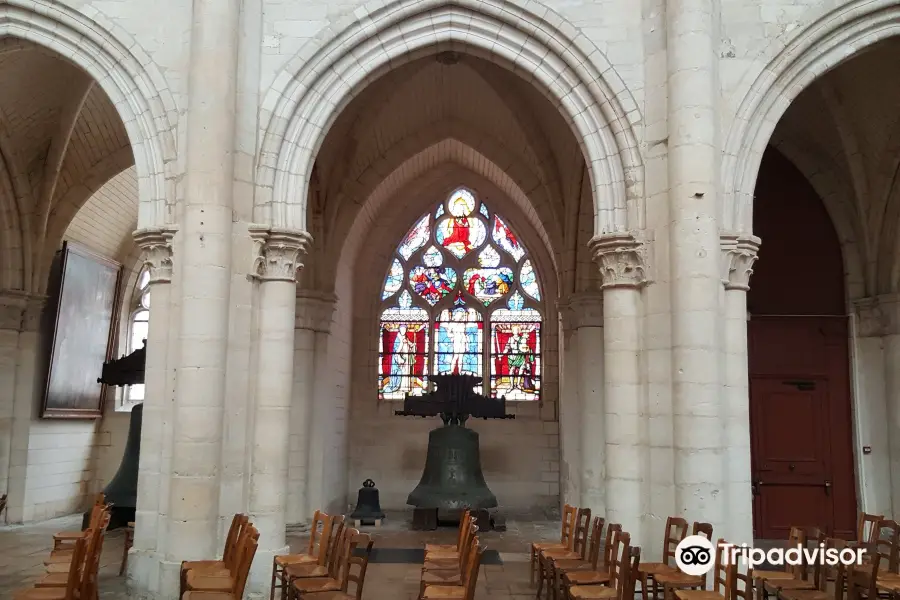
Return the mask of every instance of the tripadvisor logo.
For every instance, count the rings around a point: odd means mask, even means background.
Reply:
[[[720,546],[723,552],[722,565],[726,566],[741,561],[753,568],[766,563],[775,566],[810,564],[818,564],[830,566],[843,565],[862,565],[866,550],[862,548],[826,548],[823,543],[811,548],[803,546],[787,548],[774,548],[767,551],[759,548],[753,548],[745,544],[737,545],[725,543]],[[716,549],[713,543],[703,536],[693,535],[687,537],[678,544],[675,554],[676,566],[687,575],[699,576],[707,573],[714,567]]]

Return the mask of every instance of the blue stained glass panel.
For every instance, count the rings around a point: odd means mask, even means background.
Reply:
[[[429,215],[426,215],[419,220],[407,234],[403,241],[398,248],[398,252],[405,260],[409,260],[412,255],[426,244],[430,236]]]
[[[540,301],[541,297],[540,290],[533,267],[530,260],[527,260],[523,263],[520,275],[520,280],[524,291],[535,300]]]
[[[385,282],[382,295],[383,300],[388,298],[396,293],[402,287],[404,275],[404,271],[402,265],[398,259],[394,259],[391,265],[390,270]]]

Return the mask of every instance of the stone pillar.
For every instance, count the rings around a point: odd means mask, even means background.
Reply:
[[[564,307],[569,327],[573,332],[574,349],[569,354],[576,364],[571,374],[576,376],[577,388],[574,395],[578,401],[578,411],[572,418],[562,411],[567,425],[574,422],[575,427],[561,435],[561,440],[573,436],[578,443],[577,449],[580,460],[580,506],[590,507],[595,515],[606,514],[606,412],[605,403],[603,305],[602,293],[596,292],[582,292],[571,295]]]
[[[889,444],[889,470],[891,487],[890,494],[890,504],[883,502],[884,506],[878,506],[879,510],[884,510],[884,514],[896,518],[900,517],[900,294],[880,295],[877,299],[883,334],[883,361],[886,407],[887,437]],[[876,481],[874,485],[886,485],[888,480]],[[874,441],[879,432],[875,432],[868,437]]]
[[[569,504],[582,507],[582,497],[581,418],[581,407],[578,356],[578,333],[574,311],[570,309],[570,298],[557,301],[557,308],[560,318],[560,356],[559,367],[560,373],[559,390],[560,500],[560,504]]]
[[[159,591],[159,561],[164,550],[167,529],[164,519],[167,512],[170,473],[172,417],[171,389],[168,374],[168,352],[172,319],[171,302],[172,261],[174,228],[136,230],[133,237],[143,254],[143,263],[149,270],[149,287],[152,305],[146,345],[145,390],[141,432],[141,456],[138,471],[138,496],[135,520],[135,532],[132,555],[129,561],[129,584],[138,588]]]
[[[28,296],[22,291],[2,291],[0,295],[0,389],[5,390],[0,396],[0,495],[9,493],[9,479],[12,457],[12,442],[15,401],[16,375],[19,351],[19,337]]]
[[[294,347],[293,397],[290,413],[291,432],[289,466],[288,514],[287,519],[289,524],[308,524],[314,511],[320,508],[310,501],[310,472],[315,465],[310,464],[311,454],[312,421],[315,383],[317,379],[316,363],[317,349],[324,352],[335,308],[334,294],[326,294],[302,289],[296,299],[296,313]]]
[[[753,543],[750,430],[750,420],[747,321],[747,293],[760,242],[756,236],[722,235],[721,245],[724,262],[724,309],[723,364],[722,429],[726,443],[724,470],[726,519],[721,520],[719,527],[726,527],[721,533],[730,543]]]
[[[311,240],[307,232],[253,227],[250,232],[258,249],[253,272],[259,282],[258,297],[257,368],[252,424],[251,469],[249,476],[249,509],[251,520],[260,532],[259,545],[249,583],[249,592],[262,592],[268,589],[270,571],[273,555],[286,553],[286,519],[291,396],[292,387],[296,288],[296,276]]]
[[[718,85],[716,71],[714,0],[667,0],[668,140],[672,330],[673,418],[674,471],[676,512],[687,519],[708,521],[719,527],[724,523],[723,462],[724,451],[720,420],[719,337],[720,260],[719,233],[716,221],[719,165],[719,148],[717,112]]]
[[[233,155],[235,143],[235,88],[240,0],[194,0],[193,5],[186,123],[185,188],[177,274],[179,318],[173,419],[174,427],[167,541],[162,595],[173,596],[181,560],[206,559],[222,553],[219,538],[219,498],[230,297],[233,200]]]
[[[650,548],[651,532],[644,522],[648,513],[650,461],[648,451],[647,406],[642,374],[642,305],[641,290],[647,282],[646,267],[646,253],[644,245],[631,234],[609,234],[592,238],[590,245],[593,256],[601,271],[603,295],[603,357],[605,377],[605,406],[604,423],[606,459],[606,517],[608,522],[621,524],[624,530],[631,532],[633,544]]]

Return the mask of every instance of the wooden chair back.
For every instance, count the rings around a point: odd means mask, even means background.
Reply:
[[[815,583],[818,590],[827,592],[829,584],[833,583],[841,588],[837,600],[842,600],[844,589],[844,579],[845,575],[842,567],[839,561],[835,561],[836,564],[832,565],[827,563],[819,567],[817,577]],[[825,549],[836,549],[839,551],[847,547],[846,541],[840,539],[830,538],[826,538],[825,543]]]
[[[598,565],[601,552],[604,548],[603,529],[605,522],[604,517],[594,517],[591,529],[590,542],[587,558],[591,569],[596,570]]]
[[[71,599],[78,598],[83,584],[85,560],[89,538],[88,536],[84,536],[75,540],[74,548],[70,564],[66,585],[65,599]],[[91,535],[93,534],[93,530],[89,530]]]
[[[328,551],[335,528],[338,522],[342,523],[343,516],[325,516],[323,519],[323,528],[319,543],[316,563],[320,566],[325,566],[328,555]]]
[[[876,538],[876,533],[878,528],[878,524],[884,519],[884,515],[877,515],[861,512],[859,516],[857,530],[857,541],[861,544],[872,543]]]
[[[101,521],[102,526],[94,531],[85,554],[84,566],[81,575],[80,598],[85,599],[92,599],[98,597],[99,585],[98,581],[100,560],[102,555],[102,551],[103,543],[105,538],[104,534],[105,528],[108,524],[111,515],[107,514],[105,521]]]
[[[787,543],[786,544],[786,549],[801,547],[805,546],[806,540],[806,535],[804,530],[799,527],[791,527]],[[804,571],[804,567],[801,560],[801,565],[793,565],[789,564],[785,560],[784,571],[791,573],[796,577],[802,577]]]
[[[610,582],[614,588],[618,589],[623,582],[628,582],[623,577],[631,577],[629,570],[629,560],[631,556],[630,535],[626,532],[616,531],[614,545],[609,566]],[[623,576],[623,570],[626,572]]]
[[[802,578],[806,579],[811,576],[813,582],[817,583],[821,577],[822,573],[822,565],[823,561],[819,560],[812,561],[812,564],[806,560],[807,556],[803,555],[801,558],[800,570]],[[828,535],[821,529],[816,527],[807,528],[804,547],[812,550],[823,547]]]
[[[869,600],[877,600],[879,596],[878,591],[876,586],[879,567],[883,565],[883,556],[880,554],[874,554],[869,562],[865,562],[861,565],[844,568],[844,579],[846,583],[847,596],[848,600],[857,600],[860,598],[866,598]],[[888,521],[881,521],[882,526]]]
[[[622,531],[621,524],[613,523],[608,525],[604,544],[603,557],[603,563],[607,568],[611,564],[614,551],[614,546],[616,538],[616,534]]]
[[[635,588],[640,566],[640,562],[641,548],[637,546],[630,547],[629,554],[630,561],[626,561],[626,567],[623,571],[623,578],[624,580],[617,590],[617,600],[632,600],[635,596]]]
[[[317,509],[314,513],[310,528],[310,538],[309,540],[306,554],[310,556],[314,555],[316,547],[316,543],[319,538],[319,529],[322,524],[324,519],[329,516],[325,513]]]
[[[754,600],[754,596],[753,575],[752,568],[748,568],[746,573],[742,573],[739,564],[742,561],[734,561],[729,564],[727,568],[727,590],[725,596],[729,600]]]
[[[583,508],[578,510],[574,535],[574,540],[572,546],[572,550],[578,553],[582,561],[586,557],[591,520],[591,508]]]
[[[692,527],[692,535],[698,535],[702,536],[711,541],[712,541],[713,528],[712,524],[703,522],[699,522],[695,521]]]
[[[456,548],[461,551],[461,549],[466,537],[466,533],[471,523],[471,509],[466,508],[460,518]]]
[[[235,599],[242,599],[254,557],[258,547],[259,531],[251,525],[246,528],[249,529],[249,534],[245,537],[243,545],[239,552],[238,567],[235,574],[232,592]]]
[[[97,529],[104,514],[108,515],[110,511],[111,505],[107,505],[102,503],[98,504],[95,502],[92,506],[91,513],[87,529]],[[98,497],[103,498],[102,493]]]
[[[578,509],[571,505],[567,504],[564,505],[562,518],[560,544],[571,550],[574,542],[574,532],[576,524]]]
[[[870,543],[869,554],[873,556],[877,554],[880,558],[881,568],[894,573],[898,572],[898,562],[900,562],[900,525],[896,521],[883,519],[879,521],[876,528],[874,542]]]
[[[364,582],[374,541],[369,534],[360,533],[355,536],[354,542],[354,548],[365,548],[363,555],[357,555],[355,551],[351,552],[347,561],[343,575],[341,591],[348,594],[350,582],[354,583],[355,587],[354,600],[361,600],[363,591]]]
[[[460,573],[463,573],[468,561],[469,556],[473,549],[478,543],[478,539],[477,535],[479,530],[478,525],[472,524],[467,531],[467,536],[459,550],[459,565]]]
[[[464,600],[474,600],[476,586],[481,563],[485,547],[476,543],[473,548],[469,553],[466,568],[463,572],[463,582],[465,589]]]
[[[680,517],[670,517],[667,518],[664,537],[662,562],[667,565],[674,566],[674,558],[676,549],[679,543],[687,536],[688,528],[688,524],[686,520]]]
[[[333,579],[340,580],[345,571],[350,558],[354,553],[358,543],[359,530],[351,527],[346,527],[342,534],[343,539],[338,552],[333,553],[333,559],[329,567],[329,576]]]
[[[225,541],[223,552],[223,563],[230,569],[235,566],[236,560],[235,556],[238,539],[242,531],[249,521],[249,517],[246,514],[236,513],[233,518]]]

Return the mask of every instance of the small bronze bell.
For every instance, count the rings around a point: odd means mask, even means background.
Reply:
[[[358,528],[363,523],[369,524],[373,522],[376,527],[380,527],[385,515],[380,506],[379,493],[373,480],[368,479],[363,482],[363,487],[359,489],[356,509],[349,517],[354,520],[354,526]]]

